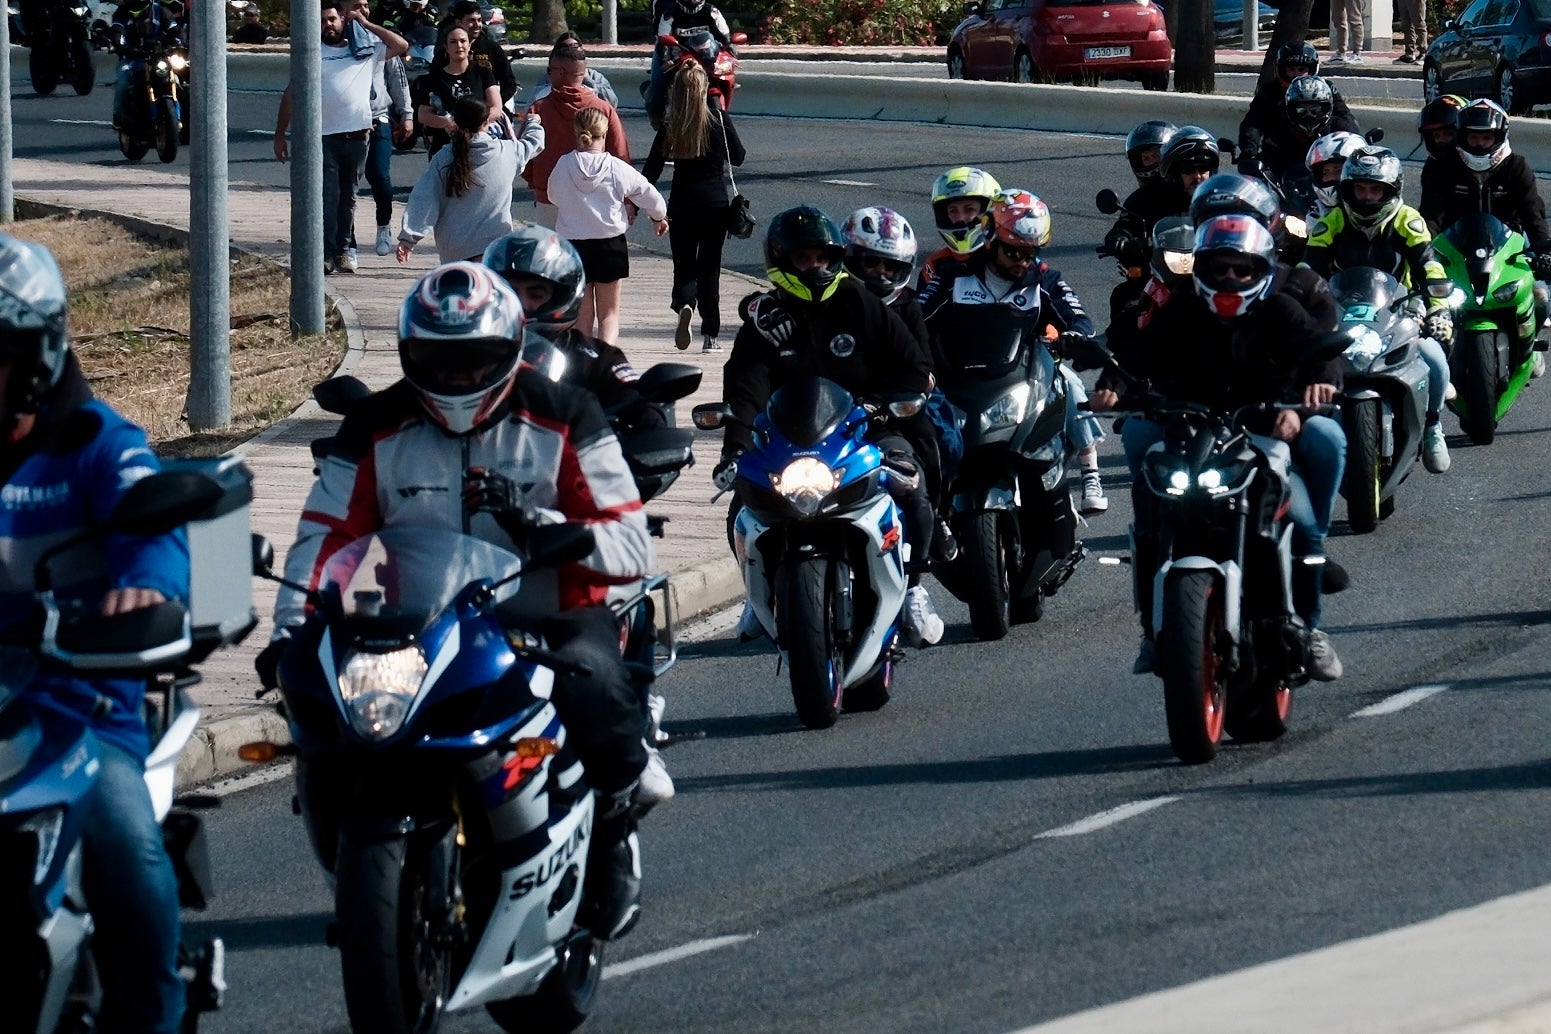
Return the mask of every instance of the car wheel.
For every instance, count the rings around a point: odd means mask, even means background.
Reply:
[[[1497,92],[1498,102],[1503,109],[1511,115],[1520,115],[1526,112],[1525,106],[1517,98],[1513,70],[1505,65],[1499,70],[1497,78]]]
[[[954,49],[949,52],[947,59],[947,71],[949,79],[967,79],[965,59],[961,51]]]
[[[1169,72],[1148,74],[1142,78],[1143,90],[1159,92],[1167,91],[1169,87]]]
[[[1020,83],[1033,83],[1037,81],[1035,69],[1031,56],[1027,51],[1020,51],[1016,57],[1013,80]]]
[[[1429,63],[1424,66],[1423,77],[1423,86],[1424,100],[1428,102],[1435,100],[1444,93],[1441,81],[1441,72],[1437,64]]]

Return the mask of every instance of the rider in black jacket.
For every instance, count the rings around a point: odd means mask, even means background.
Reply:
[[[132,58],[145,56],[148,50],[171,40],[177,31],[177,23],[168,10],[154,0],[124,0],[113,13],[110,33],[114,51],[121,59],[118,65],[113,105],[112,124],[115,129],[122,128],[124,109],[133,86],[134,70]]]
[[[1360,133],[1359,125],[1351,115],[1338,112],[1335,105],[1337,94],[1329,81],[1318,76],[1306,75],[1295,79],[1286,89],[1276,118],[1263,128],[1252,129],[1249,133],[1250,145],[1243,148],[1240,158],[1240,169],[1247,174],[1265,174],[1278,183],[1289,170],[1302,170],[1310,145],[1321,136],[1335,132]]]
[[[1533,171],[1522,156],[1513,153],[1508,139],[1509,117],[1495,102],[1477,99],[1460,111],[1454,155],[1430,160],[1423,166],[1419,210],[1434,235],[1466,216],[1486,211],[1522,234],[1534,245],[1551,244],[1551,231]],[[1536,255],[1536,279],[1551,280],[1551,251]]]
[[[1286,91],[1295,79],[1304,75],[1318,75],[1320,64],[1317,49],[1311,44],[1299,41],[1283,45],[1277,52],[1277,77],[1258,86],[1239,131],[1239,149],[1244,157],[1254,157],[1260,154],[1263,141],[1268,138],[1279,139],[1286,122]],[[1332,82],[1332,127],[1324,132],[1332,132],[1348,124],[1355,126],[1349,107]],[[1306,142],[1303,150],[1289,158],[1301,161],[1307,148]]]

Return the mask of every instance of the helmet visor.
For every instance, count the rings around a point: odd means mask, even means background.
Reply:
[[[509,374],[519,355],[517,344],[507,339],[486,338],[466,340],[408,339],[400,343],[401,361],[407,376],[417,387],[433,394],[451,396],[474,394],[498,384]]]

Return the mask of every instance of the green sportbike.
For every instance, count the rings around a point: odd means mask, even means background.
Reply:
[[[1450,365],[1457,396],[1448,404],[1459,417],[1462,429],[1476,445],[1492,444],[1497,425],[1532,376],[1536,349],[1544,350],[1547,343],[1536,338],[1545,314],[1537,306],[1530,248],[1524,237],[1490,214],[1481,213],[1461,219],[1433,239],[1434,250],[1456,288],[1455,333]]]

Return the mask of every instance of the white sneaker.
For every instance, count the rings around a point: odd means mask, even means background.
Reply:
[[[1544,375],[1546,368],[1546,360],[1544,352],[1536,351],[1533,355],[1531,374],[1531,378],[1538,378]]]
[[[906,637],[914,647],[921,648],[935,644],[941,640],[945,629],[944,623],[936,612],[925,586],[918,585],[907,590],[902,624]]]
[[[1084,516],[1094,516],[1106,513],[1110,503],[1105,496],[1100,474],[1095,470],[1082,472],[1082,492],[1078,511]]]
[[[665,698],[660,694],[653,692],[648,692],[648,734],[647,738],[649,745],[659,745],[670,738],[661,730],[661,724],[666,704]]]
[[[1323,62],[1327,65],[1339,65],[1347,63],[1347,58],[1341,52],[1337,52]]]
[[[394,251],[394,239],[389,226],[378,226],[376,233],[375,251],[378,256],[386,256]]]
[[[647,753],[647,762],[640,775],[633,802],[641,809],[648,809],[673,798],[676,791],[673,781],[667,770],[660,751],[655,747],[643,740]]]
[[[685,305],[678,311],[674,342],[677,349],[682,351],[688,349],[692,340],[691,333],[691,324],[694,313],[694,305]]]
[[[336,270],[355,274],[358,269],[358,254],[356,248],[348,248],[344,253],[336,258]]]
[[[1453,401],[1457,396],[1457,391],[1451,380],[1446,386],[1444,394],[1444,401]]]
[[[1354,64],[1364,63],[1364,59],[1361,53],[1351,53],[1347,59],[1347,63]]]
[[[1424,465],[1430,473],[1441,473],[1450,469],[1451,461],[1441,422],[1425,426],[1422,447]]]
[[[765,636],[765,631],[751,603],[746,599],[735,632],[740,643],[746,643]]]
[[[1315,630],[1310,633],[1308,649],[1308,674],[1312,679],[1327,682],[1342,678],[1343,666],[1326,633],[1321,630]]]

